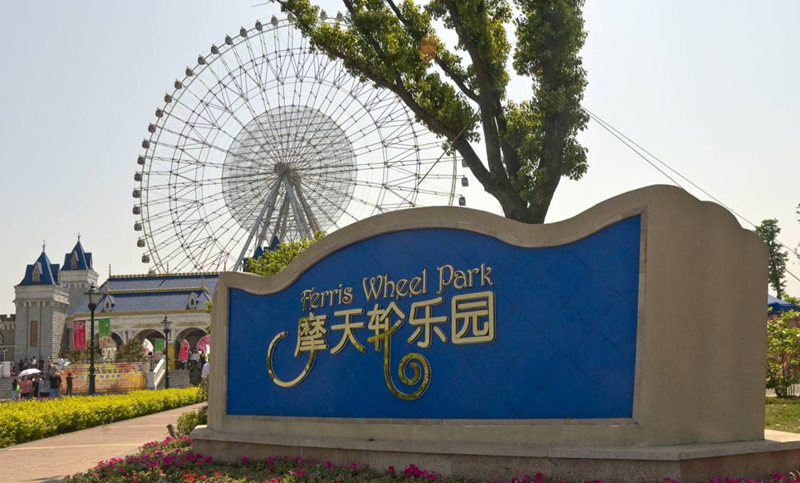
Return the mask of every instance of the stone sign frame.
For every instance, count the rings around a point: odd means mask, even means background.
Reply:
[[[668,186],[654,186],[626,193],[601,203],[569,220],[543,225],[526,225],[484,212],[460,208],[423,208],[379,215],[334,232],[310,248],[281,273],[268,278],[239,273],[221,274],[215,295],[211,329],[215,339],[211,370],[208,432],[236,439],[284,447],[301,447],[313,438],[313,446],[362,450],[386,446],[414,448],[416,452],[453,445],[489,448],[494,445],[646,446],[762,440],[764,436],[764,364],[766,353],[764,294],[766,275],[766,249],[755,233],[743,229],[728,211],[713,203],[699,201],[681,189]],[[393,420],[287,417],[237,416],[226,415],[228,289],[239,288],[258,295],[281,291],[322,258],[352,244],[384,233],[425,228],[451,228],[481,233],[521,247],[546,247],[570,243],[636,214],[641,214],[641,239],[636,372],[633,419],[618,420]]]

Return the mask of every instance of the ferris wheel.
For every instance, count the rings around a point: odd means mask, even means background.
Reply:
[[[442,142],[416,121],[412,112],[394,94],[351,76],[340,62],[310,49],[307,40],[292,26],[292,18],[280,21],[274,16],[269,23],[256,22],[252,29],[243,28],[200,57],[174,84],[148,128],[149,136],[142,141],[143,152],[138,158],[133,213],[138,216],[133,228],[141,234],[136,244],[145,250],[141,259],[154,272],[240,270],[244,260],[275,240],[282,242],[312,236],[319,231],[328,232],[378,213],[421,206],[454,204],[459,163],[454,155],[443,152]]]

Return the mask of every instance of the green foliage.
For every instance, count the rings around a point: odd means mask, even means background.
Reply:
[[[140,362],[145,362],[147,359],[143,352],[141,343],[135,338],[131,338],[124,344],[117,349],[116,354],[116,362],[123,362],[127,363]]]
[[[199,425],[203,425],[207,424],[207,406],[205,406],[196,410],[188,411],[183,413],[178,417],[177,424],[177,429],[180,435],[189,435],[194,428]]]
[[[259,275],[266,276],[271,276],[276,274],[285,268],[299,255],[305,251],[312,245],[325,236],[324,232],[317,232],[313,238],[306,238],[296,241],[291,241],[279,244],[275,250],[269,250],[264,252],[258,259],[252,258],[248,259],[245,265],[245,271]]]
[[[0,447],[7,446],[132,418],[200,402],[200,391],[196,388],[135,391],[123,395],[77,396],[43,400],[24,400],[0,404]]]
[[[507,217],[528,223],[542,223],[561,177],[579,179],[587,170],[586,149],[578,143],[576,136],[587,125],[588,117],[580,105],[587,82],[579,52],[586,38],[582,14],[583,0],[514,0],[513,5],[506,0],[431,0],[425,4],[407,0],[345,0],[345,23],[320,22],[320,8],[307,0],[274,0],[296,17],[295,25],[310,40],[312,47],[340,60],[352,75],[395,93],[427,128],[442,138],[447,149],[458,151],[476,178],[500,203]],[[531,99],[519,103],[508,102],[506,89],[510,76],[507,67],[511,63],[519,75],[531,78]],[[435,23],[453,33],[457,41],[450,49],[436,32]],[[483,137],[488,168],[475,150],[476,142]],[[506,26],[511,23],[515,26],[516,44],[513,49],[506,33]]]
[[[768,279],[769,283],[775,291],[778,298],[783,298],[786,285],[785,275],[786,271],[786,264],[789,257],[778,240],[778,236],[781,231],[778,225],[778,219],[769,219],[763,221],[756,229],[756,233],[762,238],[767,245],[769,256],[769,264]]]
[[[200,392],[200,397],[202,401],[208,401],[208,390],[209,378],[204,376],[201,380],[200,384],[197,386]]]
[[[64,358],[72,363],[90,363],[90,349],[85,350],[73,351],[69,351],[65,354]],[[101,348],[97,347],[99,348],[95,348],[95,360],[96,362],[100,360],[102,356]]]
[[[773,389],[778,397],[794,396],[793,385],[800,383],[800,329],[791,323],[791,319],[798,316],[797,312],[789,311],[769,320],[767,324],[767,388]]]

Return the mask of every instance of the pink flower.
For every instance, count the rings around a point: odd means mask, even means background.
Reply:
[[[326,470],[331,471],[333,470],[333,464],[330,462],[326,462],[325,464]]]

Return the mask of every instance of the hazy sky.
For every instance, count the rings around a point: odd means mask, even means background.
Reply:
[[[258,19],[267,20],[279,10],[273,5],[252,7],[258,0],[89,1],[39,2],[0,0],[0,228],[0,313],[13,312],[13,286],[21,281],[26,266],[39,256],[43,239],[52,262],[61,263],[81,232],[85,247],[94,253],[95,267],[104,281],[110,263],[114,273],[140,273],[145,271],[133,226],[131,189],[141,142],[154,111],[177,76],[213,43]],[[795,210],[800,198],[800,167],[796,151],[800,119],[800,99],[795,88],[800,72],[796,51],[800,38],[795,19],[800,18],[800,1],[786,0],[766,3],[741,0],[694,1],[682,0],[589,0],[584,12],[589,35],[583,54],[589,82],[584,105],[753,222],[777,217],[783,230],[782,241],[794,249],[800,241],[800,224]],[[590,169],[582,181],[563,181],[554,201],[547,221],[568,218],[611,196],[643,186],[670,182],[593,122],[581,138],[589,150]],[[469,207],[498,212],[498,205],[473,181],[466,193]],[[522,78],[511,83],[510,97],[524,100],[531,86]],[[342,8],[336,1],[328,0],[322,4],[330,14]],[[790,280],[790,292],[800,295],[800,282]],[[800,277],[800,266],[793,256],[789,268]],[[708,198],[690,188],[697,197]]]

